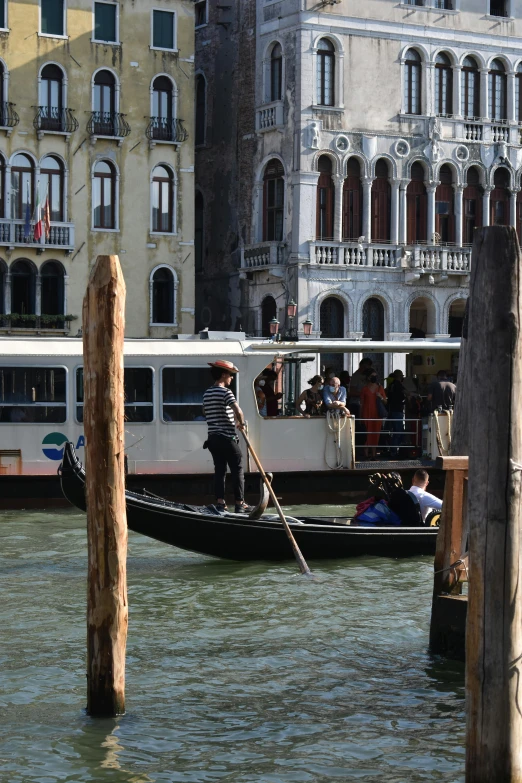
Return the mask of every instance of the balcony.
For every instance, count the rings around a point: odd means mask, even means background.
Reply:
[[[393,268],[400,267],[402,250],[399,246],[387,244],[375,244],[352,242],[348,241],[340,243],[325,241],[312,241],[310,245],[310,263],[325,266],[337,265],[355,267],[370,267]]]
[[[67,137],[78,129],[79,124],[73,114],[73,109],[43,106],[33,107],[37,109],[37,113],[33,121],[33,126],[37,132],[38,140],[42,139],[45,133],[63,134]]]
[[[146,135],[149,140],[149,145],[152,149],[157,143],[180,144],[188,139],[188,133],[183,124],[183,120],[179,119],[158,117],[150,117],[150,121],[146,129]]]
[[[256,131],[260,132],[264,132],[277,129],[283,127],[284,123],[284,109],[282,101],[277,101],[263,106],[256,111]]]
[[[278,242],[266,242],[248,246],[241,249],[241,269],[252,270],[270,267],[279,266],[284,263],[284,252],[285,244]]]
[[[33,333],[37,331],[69,333],[71,321],[76,320],[77,316],[71,315],[52,315],[16,314],[0,314],[0,331],[3,333]]]
[[[94,145],[99,137],[119,140],[117,144],[121,145],[123,141],[130,133],[131,129],[125,118],[126,115],[116,112],[105,112],[93,111],[87,124],[87,132],[91,138],[91,143]]]
[[[37,241],[34,238],[34,223],[32,220],[30,224],[29,236],[26,237],[25,221],[17,219],[0,219],[0,246],[5,246],[12,247],[21,246],[35,248],[41,252],[48,248],[54,248],[63,250],[68,253],[74,249],[74,223],[52,222],[50,226],[49,238],[44,233],[41,240]]]
[[[7,136],[10,136],[13,128],[19,124],[19,116],[14,110],[15,104],[7,102],[0,102],[0,128],[6,131]]]

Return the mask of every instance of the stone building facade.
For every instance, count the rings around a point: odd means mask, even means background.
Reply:
[[[311,319],[315,334],[393,339],[414,336],[459,334],[468,286],[471,245],[474,227],[494,223],[520,225],[522,217],[521,177],[522,163],[522,0],[318,0],[256,0],[255,143],[251,162],[252,192],[250,220],[241,249],[240,268],[232,270],[230,280],[240,277],[241,312],[231,311],[251,333],[267,334],[269,320],[276,314],[284,331],[286,306],[291,297],[298,302],[298,323]]]
[[[99,254],[119,254],[127,288],[126,334],[131,337],[162,336],[194,331],[194,3],[190,0],[138,0],[122,3],[107,0],[0,0],[0,333],[35,334],[77,333],[81,323],[81,306],[91,266]]]

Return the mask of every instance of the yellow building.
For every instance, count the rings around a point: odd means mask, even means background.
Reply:
[[[166,337],[179,332],[194,332],[194,130],[194,2],[185,0],[0,0],[0,332],[76,333],[81,325],[81,307],[90,269],[98,254],[119,254],[127,286],[127,335]]]

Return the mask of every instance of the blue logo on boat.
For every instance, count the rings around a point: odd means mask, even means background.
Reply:
[[[53,432],[45,436],[42,442],[42,447],[44,455],[49,459],[57,461],[63,459],[64,447],[65,442],[69,440],[63,433]],[[83,435],[80,435],[75,449],[77,450],[85,445],[85,440]]]

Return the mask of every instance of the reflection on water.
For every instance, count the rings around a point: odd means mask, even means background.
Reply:
[[[0,651],[0,783],[104,782],[117,783],[326,783],[350,781],[401,783],[426,781],[463,782],[464,698],[462,665],[431,658],[426,652],[432,573],[429,557],[398,561],[374,558],[312,564],[319,581],[306,580],[298,574],[295,564],[233,563],[182,552],[131,533],[128,572],[130,610],[127,664],[127,715],[113,720],[94,720],[85,715],[85,593],[86,559],[85,519],[79,512],[30,512],[0,513],[0,626],[3,630]]]

